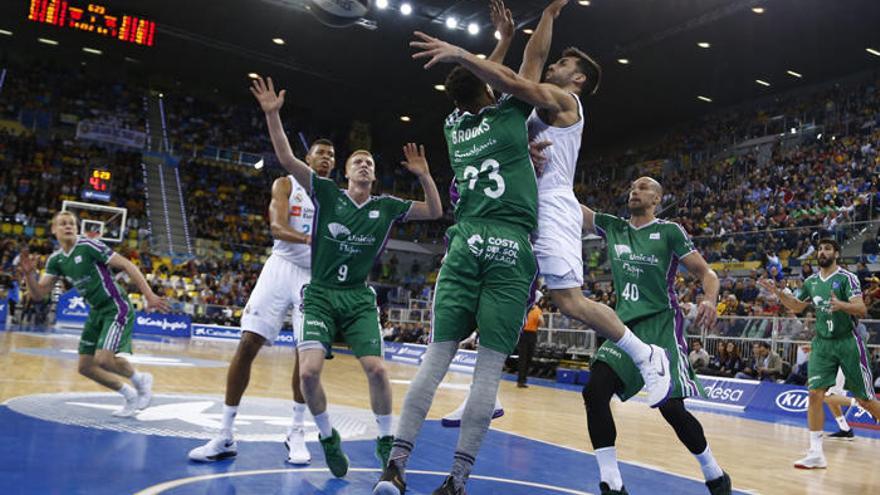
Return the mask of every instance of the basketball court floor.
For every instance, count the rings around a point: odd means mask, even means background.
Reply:
[[[368,405],[366,380],[354,358],[340,351],[326,366],[323,380],[331,405],[331,417],[342,435],[352,468],[345,479],[334,479],[325,466],[313,423],[306,422],[313,464],[300,468],[287,465],[282,441],[292,413],[289,388],[292,347],[265,348],[258,358],[237,420],[238,459],[212,464],[190,463],[186,452],[208,439],[219,426],[226,367],[236,342],[134,340],[138,368],[155,374],[155,403],[135,418],[121,419],[109,415],[122,401],[76,374],[76,335],[30,329],[0,333],[0,494],[367,494],[380,472],[373,454],[374,423]],[[517,389],[513,381],[505,380],[500,393],[506,415],[494,421],[479,456],[469,487],[469,494],[541,495],[598,493],[598,472],[586,431],[585,416],[579,389],[534,379],[529,389]],[[711,447],[723,468],[730,473],[737,493],[788,494],[864,494],[880,492],[880,471],[877,463],[880,441],[876,432],[858,431],[854,442],[824,442],[829,469],[809,472],[793,469],[792,462],[804,452],[808,440],[804,423],[781,424],[692,408],[703,424]],[[707,494],[696,462],[657,413],[639,401],[613,404],[623,476],[630,494]],[[408,470],[409,494],[428,494],[441,483],[451,463],[457,430],[441,428],[439,418],[463,400],[471,376],[451,372],[439,391]],[[415,366],[389,362],[395,397],[397,415]]]

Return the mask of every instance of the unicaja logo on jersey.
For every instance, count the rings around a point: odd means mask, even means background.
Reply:
[[[337,223],[331,223],[328,225],[328,229],[335,240],[342,236],[344,240],[344,238],[348,238],[350,236],[351,232],[347,227],[341,224]]]
[[[632,253],[631,247],[627,245],[617,244],[614,247],[617,258],[621,258],[624,255],[628,255]]]
[[[484,250],[483,245],[484,241],[482,237],[478,234],[474,234],[467,241],[469,249],[473,255],[478,257],[481,256]]]

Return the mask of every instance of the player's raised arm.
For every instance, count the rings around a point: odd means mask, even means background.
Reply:
[[[720,287],[720,283],[717,274],[708,264],[699,252],[694,251],[680,259],[687,270],[700,279],[704,293],[704,299],[700,304],[695,321],[695,324],[709,328],[713,327],[717,318],[717,313],[716,306]]]
[[[425,201],[414,202],[405,220],[431,220],[439,218],[443,214],[442,205],[437,187],[431,175],[423,145],[418,146],[414,143],[408,143],[403,149],[405,160],[401,164],[417,177],[425,194]]]
[[[292,185],[287,177],[279,177],[273,182],[271,199],[269,208],[270,222],[270,231],[273,238],[278,240],[300,244],[310,244],[310,236],[297,231],[291,227],[289,222],[290,214],[288,210],[289,203],[289,199],[292,189]]]
[[[569,0],[553,0],[544,10],[537,27],[527,43],[524,53],[522,65],[520,66],[519,75],[528,80],[536,82],[540,82],[543,69],[548,57],[551,45],[554,22],[564,7],[568,4]]]
[[[144,297],[147,303],[147,309],[158,311],[168,312],[169,308],[167,301],[155,294],[138,267],[125,257],[117,253],[113,253],[106,264],[115,269],[124,271],[130,278]]]
[[[500,36],[493,51],[490,55],[488,59],[499,64],[503,64],[513,38],[515,33],[515,27],[511,11],[505,5],[502,0],[490,0],[490,16],[493,25]]]
[[[50,292],[56,281],[56,277],[49,274],[45,274],[38,278],[38,274],[34,262],[30,253],[26,250],[22,250],[19,257],[19,269],[24,277],[29,292],[33,298],[38,301],[44,299]]]
[[[250,90],[259,103],[266,116],[270,137],[277,157],[282,166],[293,175],[297,182],[303,186],[307,191],[311,192],[311,180],[312,170],[306,163],[296,158],[292,150],[284,130],[280,117],[280,110],[283,105],[286,90],[282,90],[276,94],[273,82],[270,76],[265,82],[261,77],[257,77],[253,82]]]
[[[811,303],[807,301],[802,301],[790,294],[778,288],[775,282],[769,279],[762,279],[757,283],[762,287],[776,295],[784,306],[796,314],[803,312]]]
[[[538,83],[521,77],[511,69],[492,61],[481,59],[464,49],[420,32],[416,30],[415,35],[418,39],[409,45],[420,50],[412,55],[414,59],[429,59],[424,68],[429,68],[439,63],[458,63],[495,89],[511,95],[536,107],[553,112],[568,111],[576,102],[569,94],[555,85]]]

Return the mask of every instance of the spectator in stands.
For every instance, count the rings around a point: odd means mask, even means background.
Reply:
[[[697,373],[702,373],[709,365],[711,358],[704,348],[701,341],[696,339],[691,342],[691,350],[689,354],[688,359],[691,365]]]
[[[791,372],[785,381],[786,384],[797,385],[807,385],[809,355],[811,348],[809,344],[798,347],[796,363]]]
[[[518,350],[519,357],[517,387],[520,388],[527,388],[527,378],[535,348],[537,340],[537,331],[539,327],[543,325],[543,313],[539,304],[542,296],[541,291],[536,291],[535,302],[527,314],[526,322],[522,330],[519,341]]]
[[[755,378],[764,381],[774,381],[781,378],[783,365],[781,357],[771,350],[769,343],[762,341],[753,346],[753,360],[749,367],[745,368],[742,372],[737,374],[737,378]]]
[[[739,349],[735,342],[729,341],[719,346],[719,376],[733,377],[742,370],[742,360],[740,356]]]

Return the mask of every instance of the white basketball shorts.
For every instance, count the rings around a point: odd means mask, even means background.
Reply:
[[[534,242],[533,250],[538,262],[540,272],[548,289],[557,289],[580,288],[583,284],[582,235],[583,215],[579,203],[570,189],[566,191],[540,191],[539,195],[537,236]]]
[[[272,345],[278,336],[288,312],[292,309],[292,324],[295,336],[302,323],[302,291],[304,286],[310,282],[310,270],[299,266],[284,258],[273,254],[266,261],[242,314],[241,321],[242,330],[255,333],[267,339],[265,345]]]

